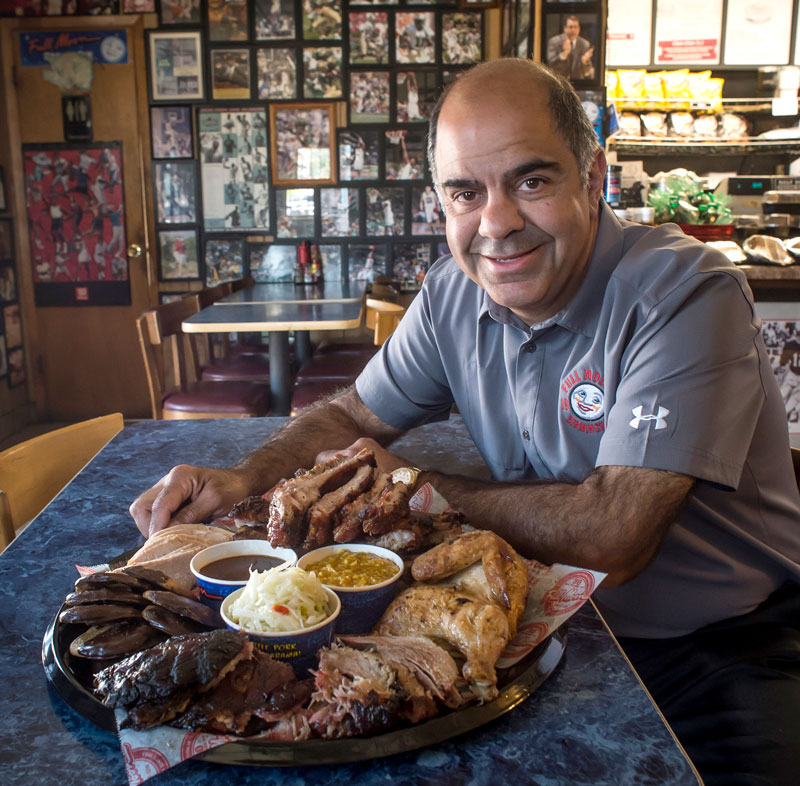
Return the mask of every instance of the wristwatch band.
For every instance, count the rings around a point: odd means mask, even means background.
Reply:
[[[416,483],[419,475],[422,471],[421,469],[415,466],[408,466],[396,469],[392,473],[392,479],[396,482],[401,482],[413,487]]]

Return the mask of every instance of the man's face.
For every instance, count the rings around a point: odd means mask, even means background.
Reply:
[[[574,19],[570,19],[565,22],[564,31],[567,36],[570,40],[574,40],[579,34],[580,30],[580,25],[578,21]]]
[[[580,286],[593,248],[605,162],[601,152],[595,160],[586,189],[581,184],[576,158],[552,126],[544,90],[536,84],[508,81],[455,92],[446,102],[439,119],[435,156],[437,177],[446,216],[446,235],[450,249],[462,270],[499,304],[508,308],[529,325],[545,320],[563,308]]]

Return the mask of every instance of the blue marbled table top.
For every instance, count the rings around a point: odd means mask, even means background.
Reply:
[[[48,684],[41,663],[42,636],[76,577],[75,565],[101,563],[143,542],[126,510],[131,501],[177,463],[227,466],[258,445],[283,419],[267,418],[242,420],[143,422],[126,427],[103,451],[0,556],[0,784],[107,786],[128,783],[117,738],[79,716]],[[587,603],[568,623],[567,649],[554,674],[524,703],[483,727],[427,748],[355,764],[285,768],[229,766],[189,760],[147,782],[157,786],[190,783],[194,786],[225,786],[229,784],[279,784],[294,786],[471,784],[521,783],[542,786],[625,786],[630,783],[663,786],[698,784],[696,775],[596,613]],[[427,426],[409,433],[392,448],[419,466],[486,477],[482,463],[458,417],[448,422]]]

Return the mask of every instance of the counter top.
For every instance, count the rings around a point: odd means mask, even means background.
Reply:
[[[41,664],[41,637],[76,578],[75,564],[96,564],[143,543],[127,512],[128,503],[179,462],[227,466],[258,445],[284,419],[140,422],[126,427],[101,453],[0,556],[0,698],[3,720],[0,732],[0,780],[4,785],[69,786],[127,784],[117,737],[90,724],[71,709],[47,683]],[[416,786],[431,784],[537,783],[558,786],[649,784],[683,786],[700,782],[593,607],[587,604],[567,623],[567,649],[554,674],[525,702],[486,726],[429,748],[357,764],[288,768],[234,767],[189,760],[147,782],[156,786],[190,783],[194,786],[266,784],[368,786],[389,783]],[[395,444],[394,450],[420,466],[484,477],[487,473],[459,418],[415,430]]]

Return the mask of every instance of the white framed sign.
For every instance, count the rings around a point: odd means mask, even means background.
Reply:
[[[720,63],[720,47],[722,27],[723,0],[707,0],[701,3],[696,0],[657,0],[656,7],[655,42],[654,63],[661,65],[713,65]]]
[[[608,0],[606,62],[607,67],[630,66],[648,66],[651,62],[651,51],[652,3],[644,3],[639,0]]]
[[[789,62],[791,38],[792,14],[792,0],[727,0],[727,12],[725,32],[725,43],[723,60],[726,65],[784,65]]]

